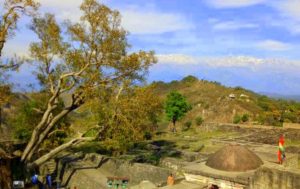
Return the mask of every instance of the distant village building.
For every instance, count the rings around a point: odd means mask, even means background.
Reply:
[[[230,95],[229,93],[229,98],[234,99],[236,98],[236,95],[232,93]]]
[[[241,93],[240,98],[249,98],[249,96],[244,94],[242,94]]]

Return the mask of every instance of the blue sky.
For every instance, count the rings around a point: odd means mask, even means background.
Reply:
[[[152,67],[148,77],[149,81],[158,80],[169,81],[191,75],[210,80],[215,80],[229,86],[241,86],[259,92],[265,92],[296,95],[300,93],[300,52],[300,0],[146,0],[105,0],[100,2],[120,11],[123,17],[122,21],[124,28],[130,32],[129,40],[132,45],[131,51],[142,50],[155,50],[159,60],[158,64]],[[78,20],[80,16],[78,8],[82,0],[40,0],[42,12],[50,12],[55,13],[61,22],[65,19]],[[25,18],[21,22],[16,36],[8,42],[4,52],[6,56],[11,56],[15,51],[20,55],[26,55],[28,44],[35,40],[35,36],[27,28],[29,20]],[[12,80],[22,85],[35,82],[31,74],[32,68],[24,66],[18,74],[13,74]],[[4,0],[0,0],[1,5]]]

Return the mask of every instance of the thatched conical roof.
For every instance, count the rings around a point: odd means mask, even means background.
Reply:
[[[247,148],[243,146],[237,145],[229,145],[221,149],[209,157],[206,163],[206,165],[215,169],[226,171],[238,171],[236,172],[251,170],[256,169],[262,165],[263,163],[261,159],[255,154]]]

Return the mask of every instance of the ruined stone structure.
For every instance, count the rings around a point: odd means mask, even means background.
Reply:
[[[288,154],[284,165],[278,165],[273,158],[264,153],[258,151],[255,153],[243,146],[237,145],[230,145],[223,148],[208,158],[209,160],[191,164],[183,168],[185,173],[184,174],[187,181],[199,183],[201,185],[205,184],[208,186],[215,185],[223,189],[264,189],[289,189],[300,188],[300,170],[297,169],[298,163],[298,155],[294,154]]]

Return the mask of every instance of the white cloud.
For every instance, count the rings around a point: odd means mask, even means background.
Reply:
[[[298,0],[283,0],[276,3],[274,3],[275,7],[285,16],[291,18],[295,20],[300,21],[300,1]]]
[[[84,0],[37,0],[41,5],[42,7],[47,8],[65,9],[79,8],[79,7],[83,1]]]
[[[266,2],[266,0],[206,0],[207,3],[212,6],[216,8],[235,8],[251,6],[259,4]]]
[[[280,18],[279,20],[272,20],[273,25],[278,27],[285,28],[293,34],[297,34],[296,35],[300,34],[300,1],[298,0],[279,0],[277,1],[270,1],[270,4],[267,4],[265,5],[269,5],[279,12]]]
[[[157,56],[160,64],[177,65],[186,66],[191,65],[214,67],[233,67],[248,68],[252,70],[257,70],[259,69],[263,70],[267,70],[271,69],[275,71],[291,70],[300,69],[300,61],[289,60],[285,59],[271,58],[263,59],[265,58],[259,58],[251,56],[234,56],[212,57],[200,57],[181,54],[162,54]]]
[[[290,49],[293,47],[290,44],[274,40],[266,40],[259,42],[257,45],[257,47],[264,50],[273,51],[285,51]]]
[[[134,5],[128,5],[125,7],[118,8],[122,16],[122,24],[124,28],[133,34],[159,34],[167,32],[172,32],[182,30],[187,30],[192,28],[194,26],[182,15],[177,13],[173,13],[161,12],[157,11],[155,7],[153,6],[138,7]],[[79,8],[83,0],[39,0],[41,4],[44,11],[48,11],[48,8],[55,13],[60,20],[70,19],[72,21],[78,21],[81,14]]]
[[[264,63],[263,59],[247,56],[236,56],[216,57],[200,57],[181,54],[166,54],[162,55],[157,55],[160,64],[167,64],[188,65],[192,64],[199,65],[204,65],[222,67],[237,67],[235,66],[241,67],[245,67],[259,65]]]
[[[246,23],[234,21],[227,21],[223,22],[218,22],[213,25],[213,29],[216,30],[233,30],[246,29],[251,29],[260,27],[256,24],[250,23]]]
[[[158,61],[159,63],[164,64],[177,64],[181,65],[190,64],[197,64],[199,63],[199,59],[196,57],[191,56],[187,55],[179,54],[160,54],[162,55],[157,55]]]
[[[218,67],[252,67],[260,65],[264,63],[263,59],[261,59],[249,56],[228,56],[226,57],[209,58],[205,58],[204,61],[207,64],[211,66]]]
[[[156,11],[150,10],[126,10],[122,11],[121,9],[121,14],[123,18],[122,23],[125,29],[134,34],[158,34],[168,32],[172,32],[182,30],[187,30],[192,28],[193,27],[182,15],[171,13],[164,13]]]
[[[81,14],[79,8],[83,0],[37,0],[41,5],[41,11],[43,12],[47,12],[54,13],[56,17],[57,18],[61,21],[66,19],[70,20],[74,22],[79,21]]]

